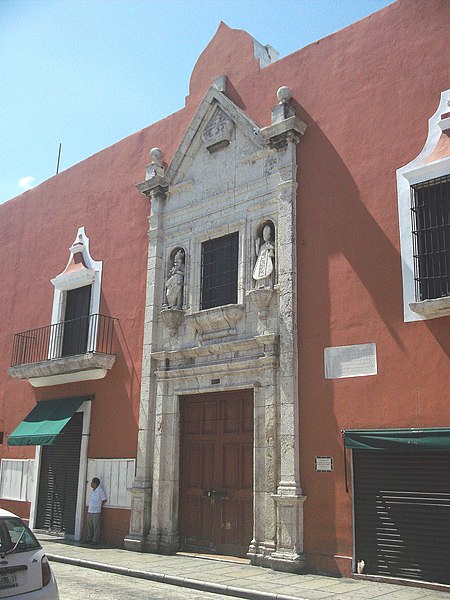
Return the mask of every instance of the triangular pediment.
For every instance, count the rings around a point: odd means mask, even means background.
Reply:
[[[205,152],[215,153],[232,141],[237,139],[237,132],[246,139],[246,145],[250,144],[255,152],[265,147],[266,142],[259,132],[260,127],[233,102],[213,86],[208,90],[197,109],[166,172],[166,178],[172,186],[181,183],[186,177],[199,152]]]

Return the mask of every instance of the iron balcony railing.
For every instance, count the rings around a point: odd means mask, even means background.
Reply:
[[[94,314],[15,334],[11,366],[28,364],[87,353],[113,354],[114,327],[116,319],[105,315]]]

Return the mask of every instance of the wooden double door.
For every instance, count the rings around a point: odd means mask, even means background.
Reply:
[[[180,499],[180,538],[182,550],[213,553],[245,557],[252,539],[253,529],[253,396],[252,389],[181,397]]]

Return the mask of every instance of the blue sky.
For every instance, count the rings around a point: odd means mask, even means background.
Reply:
[[[231,27],[246,30],[262,44],[270,44],[284,56],[352,23],[389,4],[390,0],[0,0],[0,62],[1,82],[0,105],[0,203],[5,201],[44,181],[55,174],[59,144],[62,143],[60,171],[183,107],[191,72],[199,55],[214,34],[221,19]]]

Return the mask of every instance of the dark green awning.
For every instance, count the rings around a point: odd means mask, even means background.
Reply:
[[[423,450],[450,450],[450,428],[401,428],[399,429],[372,429],[362,430],[348,429],[342,430],[345,446],[348,448],[362,450],[389,450],[394,451]]]
[[[50,445],[54,443],[58,435],[81,405],[88,398],[84,397],[40,401],[27,416],[8,437],[8,445],[13,446],[25,446]]]

